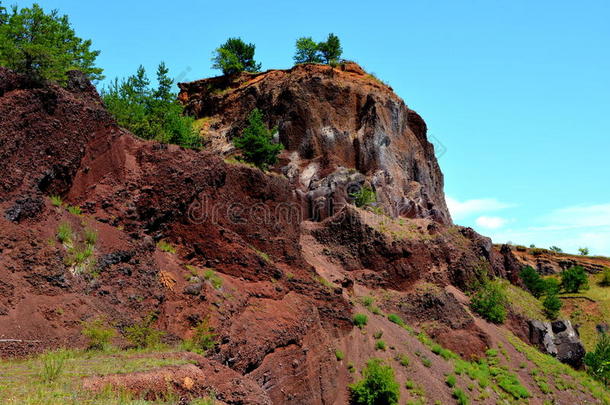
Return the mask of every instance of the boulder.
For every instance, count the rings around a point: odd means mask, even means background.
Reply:
[[[560,320],[552,322],[547,322],[536,320],[529,320],[529,339],[532,344],[537,346],[542,351],[555,357],[562,362],[577,368],[581,367],[583,358],[585,354],[585,349],[579,337],[577,329],[573,327],[569,320]]]

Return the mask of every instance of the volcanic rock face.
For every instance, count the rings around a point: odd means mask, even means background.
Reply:
[[[243,74],[231,80],[223,77],[178,84],[181,89],[180,98],[189,112],[207,124],[202,131],[207,147],[225,155],[233,151],[231,139],[239,134],[250,111],[257,107],[263,112],[270,127],[277,127],[280,142],[285,146],[281,170],[299,191],[307,205],[308,218],[323,219],[340,210],[352,193],[365,183],[375,188],[379,200],[388,214],[413,218],[425,217],[447,224],[451,223],[443,192],[443,177],[436,160],[433,146],[426,138],[426,124],[418,114],[408,108],[394,92],[351,62],[338,69],[317,65],[299,65],[289,70],[274,70],[259,74]]]
[[[93,88],[80,74],[72,73],[67,87],[36,85],[0,67],[0,167],[2,171],[0,209],[0,356],[22,355],[56,347],[85,347],[80,322],[97,318],[108,319],[121,331],[151,315],[170,344],[191,338],[204,321],[212,327],[215,346],[203,357],[185,353],[166,354],[192,360],[194,364],[88,379],[82,385],[94,391],[110,384],[151,400],[171,387],[189,399],[214,391],[221,404],[348,404],[348,387],[371,357],[381,357],[393,365],[399,382],[414,378],[426,390],[429,401],[453,402],[444,377],[454,369],[413,333],[384,315],[393,314],[466,358],[482,355],[495,340],[509,344],[500,332],[466,310],[468,297],[461,291],[487,274],[514,279],[519,265],[509,248],[495,249],[490,240],[467,228],[451,225],[442,194],[442,178],[430,145],[425,139],[425,124],[386,87],[369,78],[353,64],[340,71],[318,66],[299,66],[290,71],[275,71],[228,80],[225,93],[212,91],[225,77],[183,85],[182,97],[191,111],[202,117],[209,150],[193,150],[141,140],[116,125]],[[281,141],[289,147],[282,157],[282,173],[266,173],[243,164],[222,161],[218,151],[230,152],[230,138],[238,132],[251,108],[264,110],[270,124],[278,124]],[[350,206],[349,190],[368,183],[375,188],[388,214],[401,200],[410,208],[398,218]],[[91,263],[76,269],[69,261],[70,247],[58,240],[58,227],[70,225],[73,242],[81,243],[87,230],[96,231]],[[590,397],[575,391],[558,394],[562,403],[590,403]],[[369,313],[368,331],[352,327],[354,312]],[[391,350],[376,351],[374,336],[380,331]],[[395,360],[401,352],[413,358],[408,369]],[[377,312],[360,304],[365,296],[375,300]],[[420,364],[414,357],[426,354],[431,367]],[[128,345],[120,335],[113,344]],[[161,249],[162,239],[175,249]],[[401,383],[402,399],[410,395]],[[502,401],[492,391],[489,401]],[[48,198],[59,194],[64,203]]]

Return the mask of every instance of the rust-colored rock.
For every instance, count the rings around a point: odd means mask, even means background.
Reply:
[[[179,84],[181,89],[180,98],[190,113],[209,123],[203,133],[207,148],[226,155],[233,152],[231,141],[243,127],[247,116],[252,109],[258,108],[263,112],[270,127],[277,127],[279,140],[286,148],[282,155],[280,171],[289,178],[293,187],[299,191],[308,207],[308,218],[325,218],[338,211],[352,192],[365,183],[374,187],[380,202],[390,215],[414,218],[426,217],[447,224],[451,223],[443,192],[443,177],[436,160],[433,146],[426,138],[426,124],[418,114],[408,108],[402,100],[388,87],[363,71],[359,66],[351,62],[337,69],[319,65],[298,65],[289,70],[273,70],[259,74],[243,74],[230,82],[224,77]],[[349,178],[349,169],[363,174],[362,178]],[[314,207],[323,205],[321,212],[317,212]]]

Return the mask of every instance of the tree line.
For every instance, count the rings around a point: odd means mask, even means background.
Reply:
[[[60,15],[56,9],[47,13],[37,4],[22,8],[13,6],[8,9],[0,2],[0,65],[27,76],[31,80],[41,82],[53,82],[66,85],[68,70],[79,70],[94,82],[104,79],[103,69],[95,64],[100,51],[92,49],[92,40],[79,38],[66,15]],[[172,90],[174,83],[165,64],[161,62],[157,70],[157,87],[153,88],[142,66],[132,75],[122,79],[116,79],[100,90],[102,99],[119,124],[141,138],[176,144],[194,149],[202,144],[199,135],[193,128],[194,119],[184,115],[183,107],[177,100],[177,94]],[[236,146],[244,151],[243,158],[259,167],[265,167],[275,162],[281,146],[272,142],[268,130],[262,123],[262,113],[254,110],[248,119],[249,127],[235,142]],[[254,59],[256,45],[244,41],[240,38],[230,38],[215,50],[212,59],[212,67],[222,71],[223,75],[234,75],[243,72],[255,73],[261,71],[261,63]],[[335,67],[341,56],[342,50],[339,38],[331,33],[324,42],[316,42],[310,37],[299,38],[296,42],[295,63],[325,63]]]

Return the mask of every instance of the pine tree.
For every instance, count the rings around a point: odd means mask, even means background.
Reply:
[[[310,37],[302,37],[296,40],[296,52],[293,58],[296,64],[307,63],[322,63],[322,58],[319,51],[319,45]]]
[[[169,71],[163,62],[158,66],[157,73],[158,88],[152,89],[144,67],[140,66],[135,74],[122,81],[115,79],[108,88],[102,89],[102,97],[107,108],[115,117],[119,125],[129,130],[137,136],[146,139],[152,139],[160,142],[176,144],[191,148],[200,146],[201,142],[199,134],[193,129],[193,118],[184,115],[182,105],[176,100],[177,94],[171,91],[173,80],[168,76]]]
[[[213,68],[222,70],[224,75],[229,75],[238,73],[243,71],[250,72],[259,72],[262,65],[254,60],[255,46],[253,43],[247,44],[240,38],[229,38],[226,42],[216,49],[216,53],[212,60],[214,62],[212,66]]]
[[[39,5],[35,4],[30,8],[19,9],[15,5],[7,15],[4,10],[0,8],[0,65],[7,67],[37,80],[50,80],[62,83],[66,81],[68,71],[77,69],[83,72],[92,80],[103,80],[102,69],[95,66],[95,60],[100,52],[90,50],[92,42],[77,37],[66,15],[59,15],[57,10],[53,10],[47,15]]]
[[[323,58],[327,64],[332,65],[337,64],[342,53],[342,49],[339,38],[334,34],[330,33],[327,38],[326,42],[321,42],[318,46]]]
[[[276,144],[272,142],[272,132],[265,125],[262,118],[262,114],[258,109],[254,109],[250,114],[248,118],[248,126],[245,128],[240,137],[236,138],[233,143],[237,148],[241,149],[243,158],[247,162],[252,163],[258,167],[264,169],[268,166],[276,163],[278,155],[283,148],[282,144]]]

